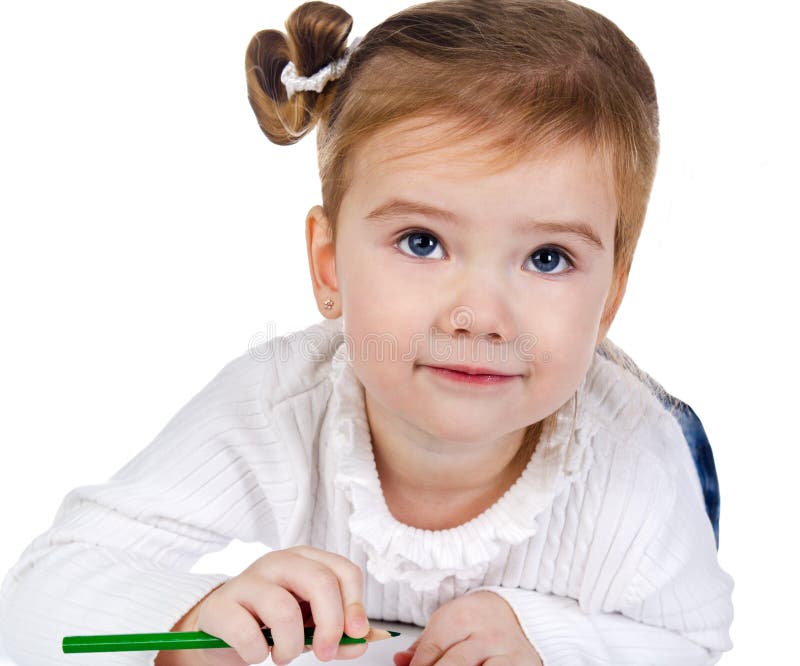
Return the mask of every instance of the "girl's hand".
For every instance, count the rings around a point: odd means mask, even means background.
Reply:
[[[543,666],[540,657],[523,632],[511,607],[502,597],[490,591],[481,591],[456,598],[438,608],[417,640],[407,650],[394,654],[395,666],[511,666]]]
[[[363,644],[338,646],[343,632],[354,638],[364,638],[370,629],[363,604],[363,576],[360,569],[345,557],[308,546],[299,546],[268,553],[257,560],[240,574],[214,590],[198,606],[194,626],[186,630],[202,630],[227,642],[232,647],[192,651],[192,664],[212,666],[242,666],[261,663],[270,655],[275,664],[286,664],[312,648],[318,660],[351,659],[363,655],[369,645]],[[313,646],[304,646],[304,626],[315,626]],[[261,631],[262,626],[270,627],[275,644],[270,648]]]

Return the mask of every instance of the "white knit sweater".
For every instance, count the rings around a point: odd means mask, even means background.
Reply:
[[[340,320],[324,320],[294,334],[274,338],[258,355],[248,352],[230,362],[172,418],[154,440],[105,483],[75,488],[65,496],[51,528],[35,539],[8,573],[0,590],[0,631],[7,651],[19,666],[104,664],[134,666],[152,664],[156,651],[62,655],[61,640],[64,635],[167,631],[203,596],[230,576],[190,573],[200,556],[222,549],[234,539],[261,543],[273,550],[306,543],[351,558],[365,573],[365,604],[370,618],[424,625],[438,605],[481,588],[494,591],[507,599],[546,666],[676,664],[684,666],[716,663],[731,641],[733,579],[718,565],[714,536],[691,455],[678,423],[637,378],[597,353],[575,399],[561,407],[553,436],[538,445],[526,469],[506,494],[480,516],[455,528],[431,532],[399,523],[389,512],[380,488],[364,409],[363,390],[348,362]]]

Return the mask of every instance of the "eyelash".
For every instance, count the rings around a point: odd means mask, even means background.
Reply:
[[[551,275],[556,276],[564,275],[571,272],[575,269],[575,262],[567,251],[557,245],[547,244],[538,248],[528,255],[528,260],[538,252],[545,249],[554,250],[561,256],[562,256],[569,265],[568,269],[559,273],[551,273],[536,271],[532,271],[538,274],[547,276]],[[395,239],[394,243],[395,247],[408,237],[417,234],[429,236],[435,239],[441,247],[441,243],[434,233],[421,229],[413,229],[401,232]],[[412,254],[410,255],[404,251],[398,248],[399,251],[406,256],[410,256],[419,259],[425,259],[425,257],[416,256]]]

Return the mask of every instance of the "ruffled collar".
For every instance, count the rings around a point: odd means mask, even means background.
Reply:
[[[586,382],[585,377],[576,394],[558,410],[556,425],[550,437],[539,444],[522,474],[503,496],[480,515],[461,525],[444,530],[426,530],[403,524],[391,514],[384,498],[376,466],[365,408],[364,389],[350,365],[346,344],[342,343],[333,354],[331,369],[332,393],[322,432],[328,458],[333,465],[334,486],[344,493],[353,508],[348,520],[351,536],[363,546],[367,556],[367,569],[378,582],[406,581],[416,590],[434,589],[449,575],[470,581],[482,575],[501,550],[531,537],[537,532],[539,516],[572,479],[579,476],[590,460],[586,445],[590,438],[584,431],[580,405]]]

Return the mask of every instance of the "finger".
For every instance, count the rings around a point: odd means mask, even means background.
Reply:
[[[411,659],[413,658],[413,652],[406,650],[405,651],[401,651],[394,654],[393,659],[395,666],[410,666]]]
[[[405,650],[413,653],[417,648],[422,638],[422,634],[415,639],[413,643],[408,646]]]
[[[352,659],[360,657],[367,651],[368,646],[367,642],[362,644],[350,644],[340,645],[334,658],[338,660],[343,659]]]
[[[468,638],[470,632],[460,623],[449,620],[446,613],[443,615],[434,613],[429,623],[410,649],[414,648],[414,654],[409,666],[431,666],[438,663],[439,659],[454,645]]]
[[[194,655],[195,663],[200,664],[212,664],[215,666],[248,666],[248,662],[244,661],[234,648],[215,648],[213,649],[207,649],[199,650],[197,655]]]
[[[486,648],[476,641],[468,639],[450,646],[438,660],[434,662],[437,666],[481,666],[487,658]],[[416,663],[412,660],[412,664]]]
[[[427,640],[420,643],[411,660],[408,666],[431,666],[438,663],[439,659],[442,658],[446,651],[448,646],[444,646],[432,640]]]
[[[491,657],[483,662],[483,666],[512,666],[512,661],[510,657],[506,655],[500,655]]]
[[[398,651],[394,655],[394,660],[395,666],[409,666],[421,638],[418,637],[413,643],[403,650]]]
[[[344,616],[339,578],[330,568],[320,562],[297,555],[292,556],[298,560],[297,564],[282,565],[269,572],[270,582],[288,590],[304,600],[309,602],[315,625],[313,643],[313,650],[319,661],[329,661],[335,657],[344,629]],[[303,625],[302,614],[300,612],[299,627]]]
[[[210,601],[202,606],[198,613],[198,629],[211,635],[220,638],[230,645],[245,664],[255,664],[263,662],[269,656],[269,647],[261,631],[260,625],[250,612],[233,600],[221,605]],[[220,658],[224,656],[226,664],[233,664],[228,660],[229,654],[220,654]],[[219,653],[228,651],[224,647]]]
[[[335,573],[339,581],[345,621],[344,631],[351,637],[360,638],[365,637],[369,631],[369,623],[363,603],[364,577],[363,571],[349,559],[338,554],[310,547],[300,546],[292,549],[303,556],[325,565]]]
[[[262,625],[269,627],[273,638],[273,645],[271,651],[272,659],[275,664],[286,664],[303,653],[305,640],[302,613],[299,602],[291,592],[278,585],[266,584],[267,585],[250,588],[241,603],[260,620]]]

